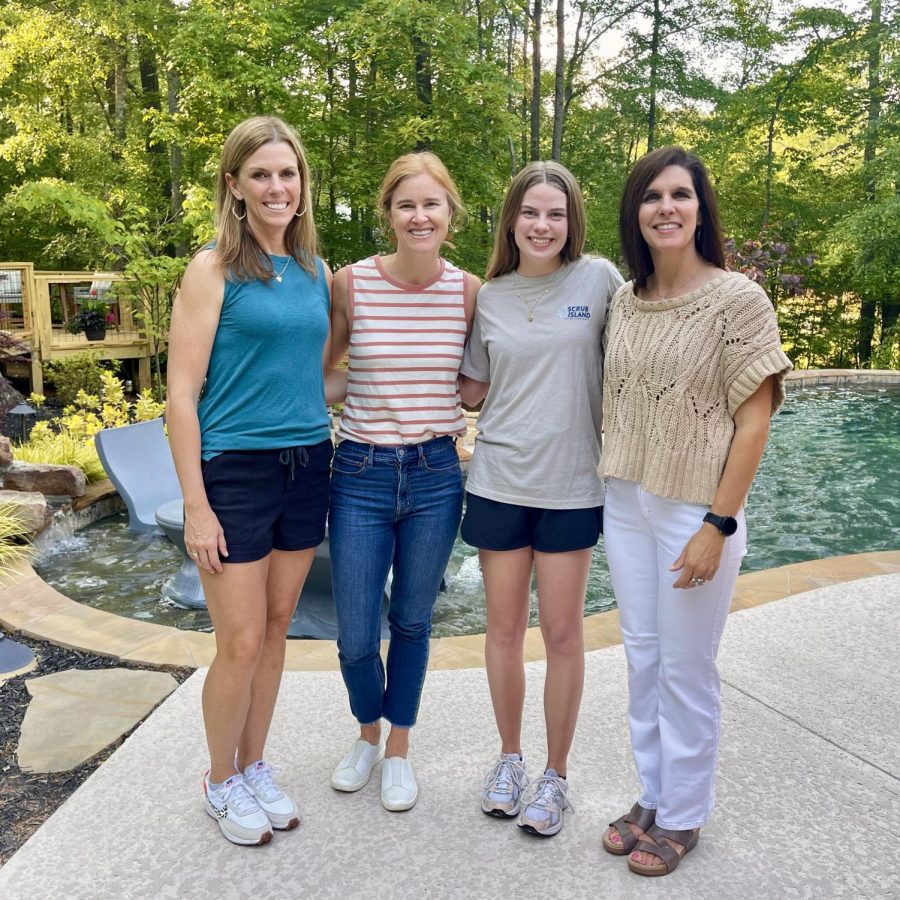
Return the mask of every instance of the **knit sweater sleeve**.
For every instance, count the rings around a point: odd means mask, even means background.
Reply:
[[[746,279],[733,294],[724,314],[723,329],[723,372],[729,412],[732,417],[743,402],[751,396],[770,375],[777,375],[773,397],[772,413],[776,413],[784,401],[784,378],[794,366],[783,351],[775,313],[771,301],[759,285]]]

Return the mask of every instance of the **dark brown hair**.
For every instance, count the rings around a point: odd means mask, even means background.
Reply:
[[[678,166],[690,172],[699,204],[699,216],[700,226],[695,237],[695,246],[699,255],[717,268],[725,268],[724,246],[715,193],[703,162],[694,154],[678,146],[667,146],[655,150],[642,157],[635,165],[628,178],[621,198],[619,214],[619,230],[622,253],[637,290],[644,287],[648,278],[655,270],[648,246],[641,233],[639,222],[639,210],[648,186],[668,166]]]

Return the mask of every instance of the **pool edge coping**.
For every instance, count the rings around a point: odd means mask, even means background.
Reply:
[[[184,631],[172,627],[140,621],[88,607],[61,594],[44,581],[27,562],[18,565],[0,589],[0,623],[10,634],[21,634],[62,646],[136,663],[155,666],[199,668],[210,664],[215,654],[215,638],[213,633]],[[740,575],[729,612],[758,606],[821,587],[900,571],[900,549],[822,558]],[[431,639],[430,669],[482,668],[484,664],[484,633]],[[285,671],[331,671],[339,669],[336,641],[288,640]],[[617,609],[584,618],[585,652],[621,643]],[[528,629],[525,640],[525,661],[546,659],[539,625]]]

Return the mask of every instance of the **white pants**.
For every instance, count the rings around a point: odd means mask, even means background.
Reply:
[[[720,728],[720,682],[715,660],[741,562],[746,552],[746,532],[743,512],[737,516],[738,531],[726,539],[716,577],[704,585],[687,589],[672,588],[681,573],[668,571],[692,535],[699,529],[708,507],[667,499],[648,493],[636,483],[612,478],[608,484],[604,514],[604,542],[618,608],[628,665],[629,721],[634,759],[643,790],[640,805],[657,809],[656,821],[661,827],[678,830],[700,827],[707,821],[714,804],[714,785]]]

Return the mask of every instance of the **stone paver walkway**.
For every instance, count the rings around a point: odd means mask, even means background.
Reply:
[[[480,779],[498,751],[485,676],[480,668],[430,672],[413,746],[421,800],[410,813],[388,814],[379,805],[377,777],[357,795],[338,795],[327,784],[333,766],[349,746],[354,731],[339,673],[288,672],[270,741],[271,758],[283,767],[282,781],[299,799],[304,820],[300,828],[259,849],[229,846],[201,809],[199,782],[206,753],[198,706],[204,670],[187,680],[64,805],[0,871],[0,895],[4,900],[222,898],[590,898],[690,900],[775,900],[779,898],[874,900],[900,897],[900,730],[898,647],[900,643],[900,573],[829,586],[731,615],[721,650],[724,718],[717,810],[696,851],[669,878],[646,880],[629,873],[623,860],[605,855],[598,842],[605,823],[631,805],[637,791],[625,728],[625,661],[621,646],[588,653],[585,698],[569,768],[576,811],[559,837],[544,841],[521,834],[513,824],[485,817],[478,808]],[[545,663],[529,663],[524,742],[533,772],[541,766],[544,749],[540,695]]]

